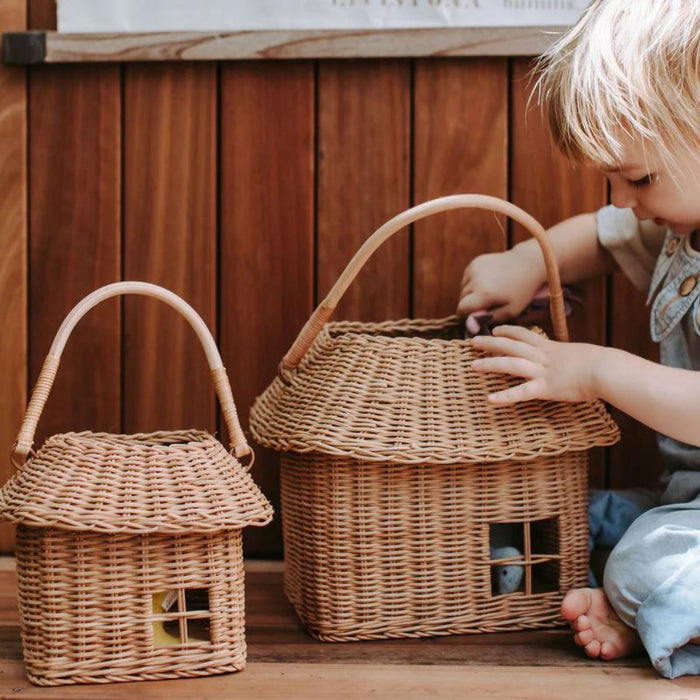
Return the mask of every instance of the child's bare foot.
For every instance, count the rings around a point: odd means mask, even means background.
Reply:
[[[562,602],[561,610],[563,617],[571,623],[571,627],[576,633],[574,637],[576,644],[583,647],[587,657],[609,660],[633,654],[642,650],[642,644],[636,632],[621,621],[609,604],[602,588],[594,589],[584,588],[569,591]]]

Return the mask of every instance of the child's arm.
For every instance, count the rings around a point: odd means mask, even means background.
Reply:
[[[550,340],[524,328],[512,326],[501,326],[494,329],[494,337],[473,338],[474,344],[485,351],[499,355],[475,361],[472,366],[478,371],[503,373],[525,378],[525,383],[489,396],[489,400],[496,404],[507,404],[533,399],[580,401],[599,398],[611,404],[655,430],[677,440],[700,447],[700,430],[697,417],[700,413],[700,372],[667,367],[635,356],[622,350],[581,343],[562,343]]]
[[[517,315],[527,306],[546,279],[543,256],[536,239],[528,239],[505,252],[478,256],[465,269],[457,314],[464,316],[479,310],[489,310],[497,323]],[[597,234],[596,213],[589,213],[570,218],[550,228],[547,233],[552,244],[563,284],[576,282],[593,277],[606,274],[617,268],[611,255],[600,245]]]

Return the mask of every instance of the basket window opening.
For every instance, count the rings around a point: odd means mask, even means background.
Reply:
[[[493,597],[519,593],[526,596],[559,591],[560,585],[559,523],[557,517],[539,520],[501,523],[490,523],[489,528],[489,564],[491,572],[491,588]]]
[[[169,590],[156,592],[152,596],[152,606],[153,616],[151,620],[155,647],[191,647],[211,644],[209,590],[202,588],[174,588]]]

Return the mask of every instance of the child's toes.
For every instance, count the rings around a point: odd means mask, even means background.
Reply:
[[[611,642],[604,642],[601,644],[600,655],[600,659],[612,659],[617,657],[617,649],[615,645]]]
[[[600,641],[593,639],[584,648],[586,655],[591,658],[598,658],[600,654],[601,646]]]
[[[589,630],[591,628],[591,624],[589,619],[586,615],[581,615],[576,618],[571,624],[573,630],[577,632],[581,632],[585,630]]]
[[[593,634],[592,630],[588,629],[578,633],[574,635],[574,640],[577,645],[585,647],[586,646],[593,641]]]

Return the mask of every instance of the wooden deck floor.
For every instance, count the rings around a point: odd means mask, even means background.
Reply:
[[[170,700],[210,698],[264,699],[273,698],[332,698],[336,700],[347,698],[430,698],[503,698],[509,700],[534,698],[604,700],[688,699],[700,697],[700,676],[669,681],[659,678],[643,656],[607,663],[587,660],[573,643],[568,630],[446,637],[433,639],[334,644],[316,642],[303,631],[281,589],[282,568],[280,563],[249,562],[247,566],[248,667],[241,673],[199,679],[96,686],[33,687],[24,676],[15,593],[14,560],[0,558],[0,698],[100,698],[166,698]]]

